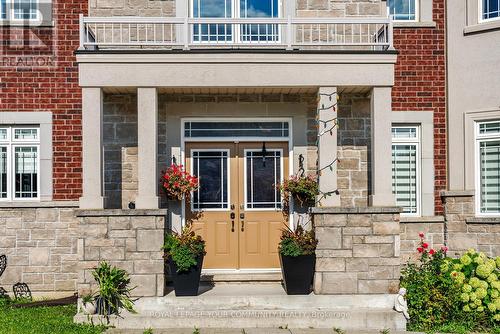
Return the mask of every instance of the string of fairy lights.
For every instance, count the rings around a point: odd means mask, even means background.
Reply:
[[[327,135],[334,136],[334,130],[339,124],[337,117],[325,120],[320,119],[320,111],[331,111],[335,112],[337,108],[339,97],[338,92],[333,92],[331,93],[319,93],[318,99],[321,100],[322,97],[326,97],[330,103],[326,107],[324,103],[316,109],[316,120],[318,131],[316,138],[316,146],[319,147],[319,142],[321,137]],[[332,161],[326,165],[322,166],[319,166],[319,157],[316,164],[317,166],[317,181],[319,185],[319,179],[323,171],[328,170],[333,172],[333,168],[335,164],[339,162],[338,157],[334,157]],[[338,188],[334,190],[325,192],[326,191],[319,190],[319,194],[316,201],[316,205],[321,206],[321,201],[326,198],[334,194],[337,195],[339,194]]]

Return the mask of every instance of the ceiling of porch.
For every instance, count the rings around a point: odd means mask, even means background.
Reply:
[[[160,87],[158,90],[160,94],[216,94],[220,95],[237,94],[313,94],[318,91],[318,87],[198,87],[181,88],[177,87]],[[365,94],[370,92],[371,87],[367,86],[339,86],[338,90],[340,94]],[[105,87],[103,92],[111,94],[118,94],[135,93],[136,88],[132,87]]]

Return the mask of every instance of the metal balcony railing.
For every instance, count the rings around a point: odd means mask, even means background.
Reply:
[[[80,49],[128,49],[132,48],[151,49],[175,49],[179,48],[187,50],[205,48],[260,48],[299,49],[385,50],[393,48],[393,25],[390,17],[317,18],[190,18],[162,17],[86,17],[80,15]]]

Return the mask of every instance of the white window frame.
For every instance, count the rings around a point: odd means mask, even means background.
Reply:
[[[387,7],[387,11],[389,15],[393,17],[393,21],[396,22],[419,22],[420,18],[420,1],[422,0],[414,0],[415,8],[415,19],[412,20],[408,20],[394,19],[394,14],[390,12],[389,1],[386,2]],[[408,0],[411,1],[413,0]]]
[[[487,19],[483,18],[484,11],[483,4],[483,0],[478,0],[478,21],[479,23],[484,22],[490,22],[500,20],[500,15],[496,17]]]
[[[231,211],[231,174],[230,176],[231,170],[231,158],[230,149],[224,148],[209,148],[205,149],[201,148],[190,149],[191,158],[190,171],[189,171],[191,175],[194,175],[194,152],[225,152],[227,155],[227,184],[225,185],[227,188],[227,196],[228,208],[213,208],[195,209],[194,206],[193,200],[190,201],[190,208],[191,212],[202,212],[206,211],[219,212],[227,212]],[[191,199],[194,199],[194,190],[191,193]]]
[[[401,213],[401,216],[410,217],[420,217],[422,213],[422,184],[421,186],[422,178],[422,155],[421,132],[421,126],[419,125],[397,124],[393,124],[391,129],[394,128],[412,128],[416,129],[416,138],[393,138],[391,130],[391,153],[392,151],[392,146],[395,145],[409,145],[407,144],[415,145],[417,153],[416,156],[416,196],[417,194],[416,203],[417,209],[415,213]]]
[[[6,13],[0,12],[0,22],[6,21],[10,21],[14,24],[18,24],[24,22],[33,22],[37,23],[41,22],[42,17],[41,16],[40,5],[41,7],[41,0],[34,0],[36,6],[35,13],[36,17],[27,19],[21,18],[16,18],[15,11],[15,3],[21,0],[5,0],[6,6]],[[5,14],[5,18],[1,17]],[[1,11],[1,5],[0,8]]]
[[[233,43],[242,44],[281,44],[283,32],[280,26],[278,26],[278,39],[275,41],[241,41],[240,25],[233,25],[232,37],[231,40],[225,41],[193,41],[194,31],[194,25],[190,31],[190,37],[191,42],[198,44],[235,44]],[[240,8],[242,0],[228,0],[231,4],[231,14],[227,19],[236,18],[241,18],[241,12]],[[284,16],[283,7],[283,0],[278,0],[278,18],[282,18]],[[189,0],[189,17],[194,18],[194,6],[193,2],[198,0]]]
[[[245,211],[271,211],[275,212],[277,211],[281,211],[283,205],[282,202],[279,208],[275,206],[274,208],[250,208],[248,205],[248,198],[247,194],[248,186],[247,155],[248,152],[261,152],[261,149],[244,149],[244,153],[243,157],[244,161],[244,177],[243,181],[244,185],[244,203]],[[279,183],[282,184],[284,179],[283,158],[283,149],[276,149],[266,149],[267,152],[280,152],[280,178]]]
[[[7,129],[7,139],[3,140],[0,140],[0,146],[7,148],[7,198],[0,198],[0,202],[19,202],[40,201],[41,195],[41,162],[40,158],[41,154],[40,149],[40,129],[38,125],[27,126],[11,125],[0,125],[0,128]],[[29,197],[25,198],[19,197],[15,197],[15,161],[14,157],[16,147],[36,147],[37,151],[37,158],[36,162],[37,166],[37,197]],[[15,139],[14,136],[15,129],[19,129],[24,128],[37,129],[37,140]]]
[[[486,134],[480,134],[479,127],[480,129],[480,124],[495,123],[500,122],[500,120],[489,120],[485,121],[476,121],[474,128],[475,139],[474,148],[475,170],[475,198],[476,216],[499,216],[500,212],[481,212],[481,172],[480,145],[482,142],[493,141],[500,141],[500,132],[496,133]]]

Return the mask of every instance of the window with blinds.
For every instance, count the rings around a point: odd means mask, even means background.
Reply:
[[[476,134],[476,142],[477,166],[476,170],[477,180],[476,195],[479,199],[478,204],[480,214],[496,214],[500,213],[500,121],[486,122],[477,123]]]
[[[420,215],[420,209],[420,143],[419,128],[416,126],[396,126],[392,128],[392,186],[397,205],[402,207],[404,215]]]
[[[28,200],[39,199],[39,188],[40,184],[39,171],[39,150],[40,146],[39,127],[20,127],[0,126],[0,200],[10,201],[13,200]]]

